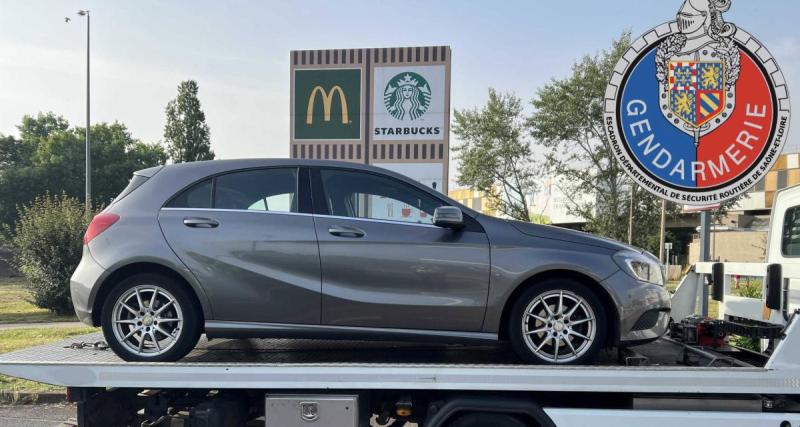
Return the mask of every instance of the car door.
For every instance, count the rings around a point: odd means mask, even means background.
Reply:
[[[160,212],[159,221],[167,241],[178,256],[197,278],[210,300],[215,320],[311,324],[320,324],[320,278],[319,255],[308,191],[307,170],[295,168],[269,168],[236,171],[208,178],[192,186],[175,197]]]
[[[314,170],[313,174],[315,213],[314,219],[319,243],[322,269],[322,324],[329,325],[462,331],[480,331],[483,320],[489,284],[490,265],[488,239],[480,226],[469,217],[470,225],[460,230],[437,227],[432,222],[435,208],[445,204],[443,200],[401,180],[365,171],[331,168]]]

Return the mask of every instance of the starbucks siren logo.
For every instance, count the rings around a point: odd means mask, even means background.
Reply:
[[[423,77],[416,73],[412,72],[404,72],[397,75],[390,80],[384,92],[384,105],[388,113],[396,119],[401,121],[408,120],[416,120],[423,116],[430,106],[431,100],[431,91],[428,83]]]

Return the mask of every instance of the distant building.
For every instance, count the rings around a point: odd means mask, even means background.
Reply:
[[[749,198],[740,202],[736,209],[738,211],[750,213],[754,215],[766,214],[768,216],[771,209],[776,191],[789,187],[800,184],[800,153],[793,153],[781,155],[772,170],[768,173],[764,179],[757,184],[748,192]]]
[[[747,192],[747,197],[739,202],[722,220],[712,226],[711,254],[713,259],[732,262],[747,262],[763,260],[770,215],[776,191],[800,184],[800,153],[790,153],[781,155],[773,168],[764,179]],[[586,220],[570,214],[567,208],[571,199],[576,202],[587,202],[593,199],[593,195],[568,195],[563,192],[558,178],[546,177],[539,180],[537,191],[529,195],[529,206],[532,216],[542,218],[547,222],[557,226],[576,229],[581,229],[585,226]],[[700,224],[698,213],[686,213],[667,221],[668,241],[672,241],[671,264],[691,264],[698,261],[699,247],[699,237],[698,228]]]
[[[539,222],[547,223],[563,227],[581,229],[586,222],[585,219],[574,215],[569,212],[568,207],[570,203],[570,199],[562,190],[560,178],[549,176],[538,181],[537,191],[529,195],[528,199],[530,213],[536,218],[542,219]],[[579,203],[585,202],[591,199],[592,195],[573,195],[573,201]]]
[[[482,192],[467,188],[460,188],[449,191],[449,197],[474,210],[490,216],[497,216],[497,212],[483,192]]]
[[[710,246],[712,259],[731,262],[756,262],[764,260],[770,215],[776,192],[780,190],[800,184],[800,153],[782,154],[773,168],[766,177],[750,190],[747,198],[739,202],[719,223],[712,226],[711,242]],[[689,250],[688,263],[695,263],[699,258],[699,235],[695,231]]]

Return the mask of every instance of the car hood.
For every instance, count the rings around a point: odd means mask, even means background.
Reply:
[[[615,251],[628,250],[643,253],[642,249],[614,240],[594,235],[584,232],[578,231],[552,226],[536,224],[512,220],[507,220],[511,225],[519,231],[524,234],[535,237],[565,241],[578,244],[587,245],[604,248]]]

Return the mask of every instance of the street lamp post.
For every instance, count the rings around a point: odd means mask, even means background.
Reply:
[[[76,13],[81,16],[85,16],[87,20],[86,33],[86,118],[85,141],[85,208],[87,212],[91,212],[92,208],[92,198],[91,194],[92,190],[91,179],[91,159],[90,136],[90,15],[89,10],[80,10]]]

